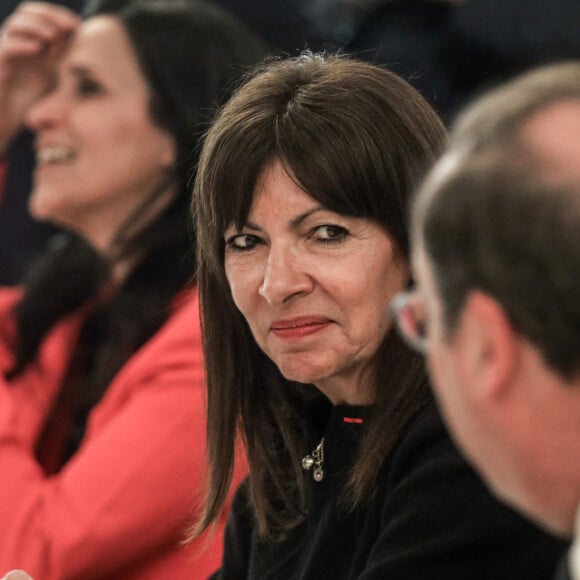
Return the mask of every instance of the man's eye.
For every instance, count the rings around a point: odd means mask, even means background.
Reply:
[[[348,235],[348,231],[344,228],[340,226],[334,225],[322,225],[315,228],[314,232],[314,236],[317,241],[329,243],[334,242],[340,242],[344,240]]]
[[[247,234],[240,234],[229,237],[226,241],[228,248],[239,251],[243,251],[253,249],[259,242],[259,238],[253,235]]]

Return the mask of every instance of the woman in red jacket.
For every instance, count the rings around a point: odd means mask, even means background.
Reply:
[[[37,164],[29,209],[37,219],[56,223],[70,232],[56,239],[30,275],[24,289],[0,291],[0,510],[0,573],[20,567],[39,579],[92,578],[204,578],[219,565],[220,548],[205,539],[184,550],[180,544],[183,528],[191,518],[201,480],[204,451],[203,369],[188,217],[187,185],[199,138],[236,75],[263,55],[259,44],[229,17],[203,2],[129,0],[92,3],[84,22],[63,8],[44,3],[24,3],[6,23],[0,37],[0,146],[5,146],[24,125],[35,132]]]

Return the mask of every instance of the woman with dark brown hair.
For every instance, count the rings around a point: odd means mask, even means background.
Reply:
[[[264,58],[261,44],[231,16],[200,0],[96,0],[88,3],[83,20],[61,6],[45,2],[23,2],[0,30],[0,152],[25,125],[35,133],[36,168],[28,207],[35,219],[56,224],[64,230],[43,254],[21,288],[0,287],[0,572],[21,567],[40,580],[94,578],[202,580],[220,565],[222,525],[211,538],[203,538],[184,549],[182,542],[203,479],[205,447],[205,390],[189,209],[191,194],[189,183],[203,133],[241,71]]]
[[[201,157],[195,189],[202,324],[208,383],[208,436],[211,482],[205,515],[195,532],[199,533],[217,518],[230,484],[237,432],[245,441],[250,467],[249,479],[239,489],[227,533],[220,579],[271,579],[372,578],[457,580],[547,578],[563,548],[493,499],[457,452],[446,433],[431,398],[422,362],[396,337],[386,310],[392,295],[410,283],[406,211],[409,194],[446,144],[446,131],[437,116],[413,88],[386,70],[344,58],[307,55],[265,66],[241,87],[221,112],[208,134]]]

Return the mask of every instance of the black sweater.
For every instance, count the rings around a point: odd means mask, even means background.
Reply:
[[[550,579],[566,546],[545,534],[493,498],[462,458],[450,440],[434,404],[430,404],[411,424],[395,449],[380,471],[374,496],[366,507],[348,514],[336,499],[344,483],[345,471],[355,453],[361,424],[351,419],[364,417],[364,409],[339,406],[332,409],[325,436],[324,479],[320,482],[313,481],[311,472],[306,473],[312,492],[312,515],[283,542],[267,544],[259,540],[244,484],[237,492],[226,534],[223,565],[214,580],[340,580],[344,579],[431,580],[536,580]]]

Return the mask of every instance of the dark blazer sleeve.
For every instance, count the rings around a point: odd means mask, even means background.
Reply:
[[[505,580],[512,579],[539,580],[552,578],[556,564],[567,545],[546,534],[494,498],[459,453],[447,434],[436,408],[433,406],[416,420],[395,451],[387,478],[387,499],[383,505],[381,531],[360,580],[382,579],[397,580]]]
[[[221,568],[209,580],[218,580],[234,578],[241,580],[248,577],[250,548],[255,533],[254,518],[248,503],[247,486],[247,478],[238,488],[235,493],[224,537],[224,555]]]

